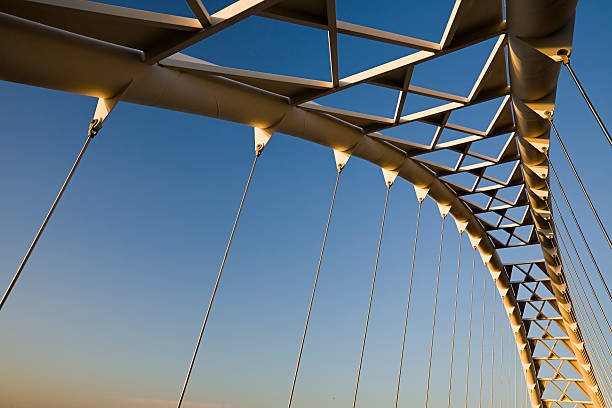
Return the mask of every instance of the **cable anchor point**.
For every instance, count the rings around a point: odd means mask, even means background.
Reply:
[[[389,189],[390,189],[394,182],[399,172],[399,170],[388,170],[384,168],[381,168],[384,180],[388,190]]]
[[[544,112],[544,114],[545,118],[549,121],[552,122],[553,116],[553,112],[548,110]]]
[[[270,128],[263,129],[254,127],[254,139],[255,153],[256,157],[259,157],[272,136],[275,130]]]
[[[102,123],[103,122],[98,119],[92,119],[89,126],[88,133],[88,137],[91,138],[95,137],[101,128],[102,127]]]
[[[339,175],[342,172],[351,156],[350,151],[342,151],[334,149],[332,149],[336,166]]]
[[[565,65],[569,65],[570,61],[569,60],[569,53],[567,49],[559,49],[557,52],[557,56],[560,58],[561,62]]]

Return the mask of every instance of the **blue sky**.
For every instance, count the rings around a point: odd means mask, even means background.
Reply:
[[[197,116],[120,103],[92,144],[20,280],[0,316],[0,405],[12,407],[170,407],[177,398],[252,160],[252,128]],[[188,407],[215,408],[274,407],[286,404],[335,176],[332,152],[325,148],[280,134],[273,137],[258,165],[187,395]],[[380,169],[359,159],[351,159],[341,180],[293,406],[345,407],[351,402],[385,192]],[[0,188],[5,194],[0,203],[0,288],[6,287],[83,142],[95,99],[0,81]],[[359,407],[380,406],[393,402],[416,213],[416,201],[411,184],[399,179],[391,193],[359,397]],[[316,30],[253,17],[184,52],[222,65],[329,80],[326,34]],[[430,199],[423,206],[401,399],[403,407],[423,402],[440,224],[438,210]],[[606,225],[610,225],[609,208],[610,149],[565,70],[560,76],[555,119]],[[438,42],[452,6],[450,1],[411,2],[338,0],[338,19]],[[612,114],[606,101],[612,86],[607,79],[612,58],[599,45],[612,37],[606,25],[612,5],[580,2],[576,19],[573,64],[605,122],[612,127]],[[446,390],[458,232],[449,218],[446,225],[439,305],[439,322],[432,376],[433,389]],[[414,84],[466,95],[493,44],[489,41],[415,75]],[[343,76],[404,55],[407,50],[392,46],[373,48],[370,41],[340,37],[340,71]],[[553,159],[606,275],[611,256],[558,149],[553,143]],[[372,114],[387,114],[396,102],[390,91],[361,85],[346,95],[334,95],[320,102]],[[189,16],[189,11],[182,1],[115,1],[111,3]],[[456,373],[465,373],[467,295],[459,303]],[[470,245],[464,238],[460,286],[469,289],[472,258]],[[475,308],[480,314],[483,268],[477,259]],[[464,375],[458,375],[453,398],[464,398]],[[446,406],[446,392],[435,392],[431,407]],[[415,97],[405,109],[425,108],[429,102]],[[206,1],[212,13],[228,2]],[[475,127],[480,115],[474,113],[463,118]],[[478,339],[481,316],[476,314],[474,329]],[[427,130],[413,127],[415,140]],[[485,350],[492,345],[492,337],[486,336]],[[452,65],[455,75],[443,75]]]

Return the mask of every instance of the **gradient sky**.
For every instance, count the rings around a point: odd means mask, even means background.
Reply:
[[[54,407],[132,408],[173,406],[181,387],[253,156],[252,128],[192,115],[120,103],[95,138],[0,317],[0,406],[17,408]],[[280,134],[273,137],[258,165],[186,397],[189,408],[278,408],[286,404],[335,176],[331,150]],[[351,159],[343,172],[295,396],[294,407],[345,407],[351,404],[385,191],[380,169],[359,159]],[[0,191],[0,288],[6,288],[83,142],[96,101],[91,98],[0,81]],[[394,398],[417,204],[411,184],[399,179],[391,192],[359,396],[359,407],[389,406]],[[184,51],[220,65],[330,80],[325,32],[260,18],[251,18]],[[440,224],[437,207],[428,199],[423,208],[401,398],[404,407],[423,402]],[[610,149],[565,70],[560,75],[555,119],[606,225],[610,225]],[[578,6],[572,62],[608,128],[612,126],[612,113],[606,101],[612,90],[608,75],[612,57],[600,47],[612,38],[608,23],[612,8],[609,3],[581,1]],[[337,0],[339,19],[438,42],[452,6],[452,1],[432,0],[425,2]],[[458,234],[450,218],[446,225],[439,305],[439,328],[433,362],[431,407],[445,407],[450,339]],[[427,72],[416,70],[413,83],[453,93],[467,95],[495,40],[431,62]],[[407,54],[407,49],[339,36],[341,77]],[[388,115],[395,105],[395,93],[365,85],[321,99],[320,103],[373,114]],[[605,273],[609,276],[610,253],[555,143],[551,153]],[[464,398],[468,295],[459,303],[455,398]],[[189,16],[190,10],[181,0],[163,1],[111,0],[105,2]],[[486,104],[482,110],[450,117],[469,127],[485,128],[497,104]],[[464,238],[460,286],[467,294],[473,260],[469,243]],[[417,141],[430,136],[433,129],[415,125],[387,133]],[[475,305],[481,305],[483,266],[477,260]],[[426,98],[410,97],[406,109],[414,111],[431,106]],[[228,1],[204,1],[210,12],[220,10]],[[481,310],[476,306],[474,330],[480,331]],[[486,336],[485,350],[492,345],[492,336]]]

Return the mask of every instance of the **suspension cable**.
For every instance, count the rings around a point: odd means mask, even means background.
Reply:
[[[524,408],[523,399],[523,390],[526,390],[526,383],[524,380],[523,376],[521,376],[520,387],[520,389],[517,395],[517,398],[520,398],[520,408]],[[518,360],[519,368],[521,369],[521,373],[523,373],[522,366],[522,362],[520,359],[520,355],[518,355]]]
[[[567,160],[573,172],[590,207],[596,219],[596,220],[606,239],[611,249],[612,247],[612,243],[608,234],[594,206],[578,173],[560,136],[553,121],[552,114],[547,115],[548,120],[552,127]]]
[[[493,303],[493,327],[492,334],[491,339],[492,337],[492,345],[491,350],[492,348],[491,361],[491,384],[490,397],[491,408],[493,408],[494,384],[494,370],[495,348],[495,341],[496,315],[496,311],[495,292],[493,291],[492,301]]]
[[[408,295],[405,318],[404,326],[403,331],[403,338],[401,350],[399,368],[395,401],[395,408],[399,407],[398,406],[399,395],[404,353],[408,318],[410,305],[412,285],[413,281],[413,276],[419,229],[420,221],[420,216],[423,198],[418,198],[418,208],[413,252],[412,257],[411,268],[409,282],[409,286]]]
[[[551,191],[551,196],[553,204],[562,222],[562,225],[564,228],[572,246],[574,252],[582,268],[584,276],[585,276],[601,313],[611,334],[612,334],[612,329],[597,295],[584,266],[584,265],[575,245],[568,228],[564,218],[557,204],[556,200]],[[580,280],[579,280],[577,272],[576,273],[577,277],[584,294],[584,289]],[[569,258],[569,253],[566,248],[567,254]],[[585,292],[585,298],[587,298]],[[550,185],[549,188],[550,191]]]
[[[595,339],[599,348],[603,349],[599,340],[595,333],[594,327],[588,314],[583,312],[584,304],[578,291],[578,287],[573,278],[572,269],[574,273],[591,312],[608,351],[608,355],[612,355],[609,348],[595,314],[590,303],[568,250],[564,242],[562,234],[560,232],[558,239],[562,246],[570,263],[571,269],[563,268],[568,271],[570,282],[566,282],[571,293],[572,286],[569,284],[572,283],[574,287],[574,294],[580,304],[573,302],[574,306],[578,313],[575,313],[576,319],[582,317],[582,325],[586,331],[587,336],[592,348],[595,352],[595,357],[597,361],[606,375],[608,383],[603,385],[610,385],[610,380],[604,366],[599,352],[591,338],[591,331],[593,331],[592,335]],[[569,238],[575,253],[579,260],[585,275],[590,284],[590,279],[589,279],[583,264],[571,237],[563,216],[551,191],[551,198],[557,213],[561,220],[567,236]],[[556,246],[561,262],[561,267],[565,263],[562,250],[557,243]],[[591,288],[607,324],[607,319],[595,292],[591,284]],[[552,223],[549,220],[549,225],[557,225],[553,216]],[[546,204],[552,215],[553,213],[548,201]],[[605,357],[604,360],[609,369],[610,367],[608,361]],[[550,192],[550,186],[546,183]],[[572,298],[568,296],[568,301]],[[597,367],[596,363],[593,367]],[[603,389],[606,390],[605,386]]]
[[[503,388],[504,383],[503,380],[504,374],[503,370],[504,356],[504,340],[505,342],[504,333],[504,328],[505,324],[503,317],[503,308],[499,308],[502,315],[500,318],[500,350],[501,348],[500,355],[500,383],[499,398],[500,408],[502,408],[503,404]]]
[[[604,386],[608,386],[611,384],[603,363],[604,360],[610,369],[610,366],[607,360],[602,358],[596,345],[591,338],[595,338],[596,341],[599,348],[603,350],[598,338],[595,334],[594,327],[590,319],[588,314],[584,312],[584,305],[577,289],[577,286],[574,280],[570,268],[565,268],[569,273],[569,277],[568,288],[574,292],[574,297],[578,299],[579,303],[574,305],[575,309],[579,311],[575,315],[577,321],[581,320],[580,324],[585,330],[587,347],[590,343],[590,347],[594,353],[594,357],[601,367],[602,371],[606,374],[607,384],[604,381]],[[563,264],[565,260],[564,256],[559,247],[558,250]],[[573,270],[574,266],[568,253],[567,257]],[[592,365],[597,369],[597,363]],[[567,254],[567,250],[561,241],[564,248]],[[593,378],[597,378],[593,372]],[[607,388],[603,387],[601,388],[605,390]]]
[[[292,383],[288,404],[288,408],[292,407],[291,406],[299,369],[304,345],[308,327],[310,317],[313,304],[318,281],[321,266],[327,238],[335,202],[336,195],[343,166],[338,164],[337,175],[333,191],[330,208],[324,233],[322,245],[317,265],[314,282],[309,304],[304,328],[302,337],[297,361]]]
[[[438,262],[437,273],[434,302],[434,309],[432,327],[432,332],[431,336],[429,357],[428,368],[427,380],[426,393],[425,408],[429,407],[428,406],[429,394],[430,381],[431,369],[432,356],[434,341],[435,327],[437,308],[438,293],[441,262],[443,242],[444,231],[444,227],[446,214],[442,214],[442,222],[440,244],[439,257]]]
[[[572,68],[570,65],[569,59],[567,55],[562,55],[563,63],[566,67],[586,102],[607,139],[610,145],[612,146],[612,139],[610,135],[602,121],[591,102],[582,86]]]
[[[101,124],[97,119],[91,121],[88,132],[87,138],[74,163],[59,191],[35,237],[20,264],[9,285],[0,301],[0,311],[8,298],[27,263],[44,230],[64,193],[84,154],[91,141],[99,131]]]
[[[514,357],[514,363],[515,361],[514,368],[514,381],[515,379],[514,386],[514,408],[518,408],[518,352],[519,351],[515,350]]]
[[[609,297],[610,301],[612,301],[612,296],[599,267],[584,235],[569,201],[562,186],[552,163],[549,157],[549,163],[556,181],[559,186],[560,190],[569,209],[575,224],[578,230],[598,273],[600,279]],[[550,185],[549,188],[550,191]]]
[[[472,326],[473,309],[474,289],[475,274],[476,252],[476,244],[473,247],[473,265],[471,283],[470,309],[469,316],[468,344],[467,362],[466,387],[465,408],[467,408],[468,402],[469,386],[470,366],[471,348]]]
[[[512,345],[513,337],[512,328],[510,325],[508,331],[509,335],[508,340],[509,340],[508,347],[508,357],[507,361],[508,367],[508,377],[507,384],[508,386],[507,401],[509,408],[511,404],[511,399],[512,395],[511,390],[512,366],[511,362],[512,356]]]
[[[258,145],[256,151],[255,156],[249,175],[242,197],[233,225],[224,254],[212,293],[203,321],[202,325],[196,345],[187,373],[180,395],[176,408],[180,408],[183,400],[190,377],[199,349],[204,333],[205,329],[219,285],[227,258],[234,236],[237,226],[255,169],[259,157],[263,150],[263,145]]]
[[[594,369],[593,375],[596,380],[598,385],[605,394],[604,396],[608,401],[609,397],[609,390],[612,386],[608,372],[610,366],[605,353],[597,336],[594,332],[594,328],[591,321],[588,320],[588,314],[584,312],[580,307],[584,308],[584,304],[580,300],[580,305],[577,304],[576,310],[578,311],[576,319],[582,328],[584,328],[583,332],[587,335],[582,337],[589,355],[589,360]],[[574,296],[578,297],[576,285],[572,277],[571,282],[573,286],[572,291],[574,292]],[[608,370],[606,370],[606,366],[608,366]]]
[[[356,404],[359,384],[361,371],[363,360],[370,315],[374,291],[376,277],[382,240],[385,221],[390,189],[392,185],[392,182],[387,182],[387,188],[385,201],[383,214],[381,223],[379,239],[373,276],[369,301],[365,325],[361,351],[356,382],[353,401],[353,408],[355,408]]]
[[[479,392],[479,408],[482,408],[482,399],[483,377],[484,349],[485,330],[486,314],[486,295],[487,277],[486,264],[483,270],[483,285],[482,318],[481,348],[480,359],[480,369]]]
[[[450,408],[451,396],[452,380],[454,357],[455,333],[456,329],[456,318],[458,298],[459,286],[460,267],[461,257],[461,250],[462,244],[461,240],[463,232],[463,230],[460,230],[459,237],[458,262],[457,267],[456,288],[454,304],[453,325],[451,347],[451,354],[450,369],[448,391],[448,402],[447,407]]]
[[[591,320],[590,315],[586,314],[586,310],[580,296],[580,292],[577,291],[579,286],[590,310],[590,311],[593,318],[608,352],[608,355],[612,355],[612,352],[609,347],[604,334],[595,315],[594,311],[592,307],[584,289],[581,283],[575,267],[563,239],[561,235],[559,235],[560,242],[562,247],[565,252],[566,256],[570,263],[571,269],[567,269],[569,274],[570,278],[574,284],[576,296],[585,312],[587,319],[593,330],[593,334],[596,339],[598,344],[601,349],[601,344],[598,338],[595,334],[594,326],[592,324]],[[573,280],[572,270],[579,285],[578,287]],[[612,372],[612,369],[608,363],[608,367]],[[562,249],[558,247],[559,250]]]
[[[568,273],[570,280],[566,282],[570,293],[566,295],[568,301],[572,301],[571,291],[575,292],[573,297],[578,298],[579,304],[577,304],[573,300],[574,308],[578,313],[574,313],[577,322],[586,330],[587,340],[585,344],[595,351],[595,362],[594,367],[597,371],[597,362],[601,366],[602,370],[606,374],[607,384],[604,382],[603,390],[607,393],[607,388],[610,384],[610,380],[603,364],[599,351],[592,340],[593,336],[597,342],[597,345],[603,350],[598,338],[594,333],[594,327],[590,319],[589,315],[583,312],[584,304],[577,289],[579,288],[574,281],[572,271],[573,270],[588,304],[592,314],[595,319],[600,332],[605,342],[605,338],[594,313],[580,280],[573,262],[570,256],[561,234],[558,234],[558,238],[563,248],[570,263],[571,269],[564,267],[565,261],[563,253],[558,244],[555,245],[559,255],[560,264]],[[573,243],[570,235],[562,215],[560,212],[553,195],[551,193],[552,200],[556,210],[562,221],[567,235]],[[553,217],[549,224],[552,229],[552,225],[557,225]],[[548,210],[553,214],[552,209],[547,201]],[[597,381],[596,373],[591,373],[591,376]],[[607,359],[604,359],[609,369],[610,367]],[[575,251],[579,259],[580,260],[579,254]],[[607,352],[610,354],[609,347]],[[585,336],[582,335],[583,341]],[[571,288],[573,284],[574,289]],[[593,332],[591,338],[591,331]]]

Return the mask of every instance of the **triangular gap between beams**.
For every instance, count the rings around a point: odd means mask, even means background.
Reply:
[[[480,74],[497,40],[495,37],[490,39],[419,64],[414,70],[412,84],[423,87],[460,96],[467,97],[470,93]]]
[[[402,112],[402,116],[404,116],[445,105],[449,103],[449,101],[444,100],[428,96],[408,92],[406,95],[406,99],[403,108]]]
[[[495,227],[502,217],[498,214],[494,212],[485,212],[483,213],[477,214],[476,217],[489,224]]]
[[[502,152],[504,147],[507,145],[509,140],[512,136],[511,134],[504,134],[498,136],[482,138],[472,143],[470,147],[470,152],[477,154],[486,156],[492,159],[497,159]]]
[[[476,175],[465,172],[456,173],[444,176],[442,178],[452,183],[457,184],[461,186],[467,190],[471,190],[475,183],[478,177]]]
[[[523,185],[518,185],[502,188],[497,191],[496,196],[504,200],[511,202],[516,202],[523,189]]]
[[[296,24],[308,25],[318,28],[327,28],[329,20],[326,0],[311,0],[307,1],[285,0],[277,3],[259,13],[262,16],[290,22]]]
[[[493,165],[488,167],[485,171],[485,175],[487,176],[505,183],[513,173],[517,164],[518,163],[514,161]]]
[[[418,6],[419,12],[415,12],[415,7],[412,1],[378,0],[374,2],[365,2],[350,0],[336,0],[337,15],[339,20],[345,21],[401,35],[413,37],[434,42],[439,42],[452,5],[441,7],[439,2],[421,2]]]
[[[461,153],[460,153],[446,149],[429,152],[417,156],[421,159],[454,169],[457,163],[461,156]]]
[[[362,83],[343,90],[315,99],[314,102],[329,107],[346,110],[359,113],[378,116],[392,120],[397,101],[398,91],[391,89],[364,83]]]
[[[416,121],[407,123],[387,129],[381,132],[384,135],[419,144],[425,146],[429,146],[434,137],[437,127],[432,125]]]
[[[529,210],[529,206],[527,205],[523,205],[525,206],[514,207],[507,210],[505,216],[508,218],[513,219],[519,222],[523,221]]]
[[[387,63],[414,53],[419,51],[411,48],[363,38],[345,34],[338,34],[338,43],[339,71],[341,79]]]
[[[184,53],[219,65],[228,67],[323,81],[330,81],[329,57],[327,31],[257,16],[252,16],[217,33],[185,49]],[[219,53],[220,49],[232,50],[232,52]],[[299,46],[287,47],[288,42]]]
[[[494,99],[471,105],[466,106],[452,111],[449,120],[450,123],[466,127],[483,132],[486,132],[505,99],[505,95]]]
[[[480,193],[474,193],[462,197],[462,199],[478,206],[482,208],[485,208],[488,204],[491,199],[490,198],[490,197],[484,194]]]
[[[465,143],[469,142],[477,136],[473,133],[468,133],[452,129],[446,128],[441,132],[440,137],[436,145],[449,142],[458,141],[465,139]],[[463,144],[459,144],[452,147],[454,147],[463,150],[464,146]],[[472,143],[475,141],[471,141]]]

